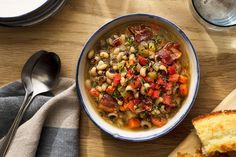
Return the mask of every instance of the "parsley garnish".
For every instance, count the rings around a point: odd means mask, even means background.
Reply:
[[[127,39],[126,39],[129,46],[133,45],[134,41],[131,37],[127,37]]]

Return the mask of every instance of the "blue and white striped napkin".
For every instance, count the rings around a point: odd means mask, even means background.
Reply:
[[[79,123],[80,107],[76,93],[74,80],[66,78],[62,78],[55,89],[50,93],[37,96],[28,109],[22,121],[21,125],[18,129],[10,147],[6,156],[9,157],[34,157],[32,156],[41,157],[70,157],[79,156]],[[24,94],[24,90],[22,84],[18,81],[16,81],[0,88],[0,139],[3,138],[13,122],[23,100]]]

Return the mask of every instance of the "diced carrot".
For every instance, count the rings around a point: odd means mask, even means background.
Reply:
[[[136,105],[134,104],[133,100],[128,101],[130,102],[124,104],[123,106],[125,110],[130,110],[131,112],[135,112],[134,106]]]
[[[113,94],[114,90],[115,92],[115,87],[111,86],[108,86],[106,90],[107,93],[109,94]]]
[[[125,111],[126,110],[124,106],[119,106],[119,110],[121,111]]]
[[[139,119],[135,118],[132,118],[128,120],[128,127],[131,129],[135,129],[140,127],[140,123],[141,123]]]
[[[163,118],[156,118],[152,117],[151,120],[151,121],[155,126],[159,128],[163,126],[167,123],[167,119]]]
[[[89,91],[89,93],[91,96],[98,97],[100,95],[100,91],[99,93],[95,88],[91,88]]]
[[[181,84],[179,88],[180,95],[182,96],[186,96],[188,93],[188,89],[187,84]]]
[[[179,80],[179,82],[183,84],[187,83],[188,79],[186,76],[180,75]]]
[[[130,66],[135,64],[135,62],[132,58],[130,61],[129,59],[129,64]]]
[[[139,88],[143,85],[141,83],[142,79],[143,78],[139,77],[137,78],[132,82],[131,82],[130,86],[131,84],[132,88],[137,89],[135,88]]]
[[[179,74],[172,74],[174,75],[170,75],[168,81],[173,82],[177,82],[179,79]]]

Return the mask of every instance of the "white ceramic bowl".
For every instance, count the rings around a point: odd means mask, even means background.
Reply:
[[[97,30],[88,40],[83,48],[78,61],[77,68],[76,80],[77,88],[77,92],[81,102],[82,106],[92,121],[102,130],[116,138],[124,140],[135,141],[144,141],[148,140],[162,136],[166,134],[172,130],[184,119],[194,103],[197,94],[200,78],[200,72],[198,59],[195,51],[190,41],[181,29],[171,22],[163,18],[154,15],[144,14],[131,14],[119,17],[107,23]],[[87,54],[96,42],[106,33],[117,28],[122,25],[132,22],[138,22],[136,21],[156,22],[177,35],[177,36],[184,46],[188,55],[190,63],[191,80],[190,82],[189,93],[182,106],[178,111],[174,117],[169,120],[167,124],[160,128],[150,129],[151,130],[134,131],[124,130],[116,127],[108,123],[98,114],[90,101],[89,96],[86,91],[85,84],[85,73],[87,73],[85,66],[87,63]]]

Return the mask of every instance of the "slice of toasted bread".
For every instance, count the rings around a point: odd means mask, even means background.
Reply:
[[[228,111],[223,111],[215,112],[208,114],[202,115],[193,119],[192,122],[200,139],[202,143],[202,150],[205,155],[212,155],[216,153],[216,152],[220,152],[222,153],[230,151],[236,151],[236,110],[226,110]]]

